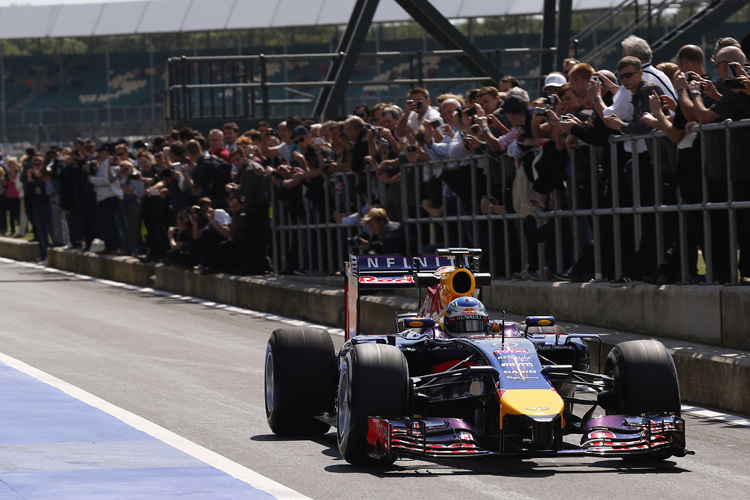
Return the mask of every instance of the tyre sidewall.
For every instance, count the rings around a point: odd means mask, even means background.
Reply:
[[[267,345],[264,377],[266,417],[269,425],[274,433],[281,435],[317,435],[327,432],[330,426],[314,417],[326,413],[333,413],[334,408],[336,384],[336,357],[331,339],[326,330],[317,328],[291,328],[274,330]]]

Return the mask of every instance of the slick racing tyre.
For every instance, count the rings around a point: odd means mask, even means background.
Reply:
[[[319,420],[314,417],[325,413],[333,413],[335,403],[337,368],[336,356],[330,336],[326,330],[319,328],[287,328],[275,330],[271,335],[266,350],[264,385],[265,389],[265,405],[268,424],[275,434],[287,436],[301,436],[322,435],[330,429],[330,425]]]
[[[350,464],[363,466],[372,465],[391,465],[396,457],[372,458],[369,454],[370,449],[367,442],[368,420],[369,416],[394,417],[407,417],[409,377],[406,359],[397,347],[383,344],[367,343],[355,345],[345,356],[339,377],[337,439],[341,455]]]
[[[681,410],[679,385],[673,360],[670,354],[662,343],[654,340],[637,340],[617,344],[610,352],[606,360],[604,373],[614,377],[614,388],[600,394],[600,403],[604,409],[613,414],[636,415],[647,413],[674,413],[679,416]]]

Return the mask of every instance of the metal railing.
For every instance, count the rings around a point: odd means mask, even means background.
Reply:
[[[541,279],[551,279],[552,273],[563,273],[585,253],[585,235],[589,230],[593,238],[592,279],[598,281],[620,278],[631,259],[646,246],[646,266],[655,272],[667,259],[676,264],[677,274],[669,281],[679,283],[716,282],[716,247],[725,249],[729,269],[720,278],[721,282],[736,283],[738,279],[738,229],[750,216],[750,199],[735,199],[734,192],[738,184],[732,178],[730,136],[739,130],[750,133],[750,120],[742,120],[693,127],[705,148],[708,133],[721,133],[727,160],[726,174],[710,177],[709,161],[720,161],[702,154],[699,184],[702,199],[689,201],[673,185],[675,147],[661,131],[638,136],[614,135],[610,137],[610,167],[603,165],[602,149],[583,144],[571,153],[570,164],[576,165],[576,154],[588,156],[588,178],[579,179],[581,173],[572,167],[566,181],[567,190],[557,187],[549,210],[533,212],[538,224],[550,218],[554,235],[533,248],[525,241],[522,217],[513,211],[510,198],[517,166],[512,158],[477,155],[460,159],[471,178],[471,200],[463,200],[441,195],[442,213],[432,216],[419,206],[427,196],[424,181],[434,169],[456,167],[457,161],[428,162],[418,165],[402,165],[399,186],[401,209],[396,219],[402,224],[409,254],[429,253],[436,245],[477,246],[484,249],[484,266],[496,277],[508,278],[527,266],[536,268]],[[293,268],[315,273],[332,274],[340,270],[351,247],[347,240],[363,230],[360,226],[348,226],[333,222],[332,213],[361,211],[365,201],[356,194],[358,190],[367,194],[367,200],[387,200],[390,187],[380,183],[371,168],[359,176],[337,173],[325,177],[323,205],[302,200],[303,211],[292,217],[288,206],[276,196],[273,205],[273,260],[276,271]],[[493,193],[505,194],[504,214],[483,214],[479,209],[481,197]],[[634,155],[625,163],[620,149],[625,142],[635,145],[638,140],[647,140],[652,156]],[[723,185],[728,197],[720,200],[711,197],[708,186],[711,182]],[[699,249],[689,247],[688,234],[699,230]],[[702,254],[706,270],[699,275],[695,266],[698,254]],[[689,214],[700,214],[699,220]]]
[[[166,118],[171,121],[215,118],[228,119],[284,117],[288,115],[288,105],[299,105],[303,110],[297,114],[310,117],[316,96],[302,97],[295,90],[308,94],[307,90],[333,86],[335,82],[312,79],[307,81],[291,78],[283,70],[280,77],[269,76],[271,64],[301,63],[316,62],[323,64],[343,57],[345,53],[321,53],[317,54],[282,54],[276,55],[181,57],[170,58],[167,63],[167,105]],[[403,69],[409,76],[393,78],[351,80],[348,85],[357,87],[376,86],[382,87],[417,86],[423,87],[439,84],[458,84],[486,82],[486,77],[457,76],[453,77],[428,77],[430,66],[427,60],[431,57],[451,57],[463,55],[461,50],[438,50],[428,52],[416,51],[395,51],[360,54],[360,65],[366,66],[372,59],[377,69],[379,61],[386,59],[402,59],[407,67]],[[557,48],[524,48],[498,49],[482,51],[499,65],[503,59],[511,56],[554,53]],[[284,89],[295,94],[294,98],[271,98],[270,91],[274,89]],[[519,80],[540,80],[540,75],[530,76],[518,76]],[[367,100],[359,97],[355,101],[360,103]]]

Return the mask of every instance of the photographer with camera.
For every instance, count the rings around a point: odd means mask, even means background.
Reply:
[[[366,163],[365,159],[369,154],[369,147],[367,141],[367,132],[364,121],[360,118],[356,116],[350,116],[343,122],[343,132],[346,140],[350,143],[349,156],[349,163],[351,171],[357,174],[361,174],[364,170]]]
[[[437,111],[430,106],[430,97],[429,93],[426,89],[419,87],[411,88],[407,93],[408,99],[405,104],[404,113],[399,120],[396,129],[396,136],[400,139],[404,140],[409,133],[415,134],[419,129],[421,123],[426,120],[431,121],[438,120],[442,122],[440,115]]]
[[[197,205],[192,205],[185,210],[190,224],[191,238],[187,239],[186,243],[175,249],[171,250],[167,253],[167,261],[183,267],[193,267],[200,264],[204,271],[211,272],[221,267],[218,250],[220,243],[229,237],[229,225],[232,219],[224,209],[214,209],[210,198],[204,197],[199,199]]]
[[[116,254],[120,243],[115,219],[115,215],[121,199],[123,195],[117,175],[119,168],[113,164],[112,160],[115,150],[113,143],[104,142],[97,150],[98,156],[90,161],[88,165],[88,181],[96,187],[98,225],[98,235],[104,242],[104,249],[100,254]]]
[[[730,119],[734,121],[750,118],[750,96],[743,93],[748,75],[744,66],[747,58],[739,47],[731,45],[722,48],[716,52],[714,65],[721,79],[715,86],[707,80],[692,78],[688,85],[698,123],[705,124]],[[747,159],[750,155],[750,128],[737,128],[726,131],[712,131],[706,134],[706,152],[712,160],[708,165],[709,201],[727,201],[728,195],[726,180],[728,176],[732,189],[732,200],[737,201],[750,201],[750,171],[747,167]],[[738,244],[741,256],[739,270],[744,282],[750,281],[750,217],[747,210],[738,210],[736,214]],[[730,252],[725,238],[718,238],[714,245],[714,254],[721,259],[719,270],[714,269],[714,280],[735,282],[729,275],[729,265],[728,256]],[[704,98],[705,93],[719,99],[707,108]],[[725,152],[725,134],[729,134],[729,157]]]
[[[129,160],[120,161],[119,168],[119,178],[120,184],[123,194],[123,198],[119,208],[124,223],[121,233],[122,242],[121,249],[121,255],[138,255],[143,245],[140,234],[142,209],[141,200],[145,187],[144,181],[140,173]]]
[[[402,145],[395,137],[392,130],[386,127],[364,124],[367,131],[367,136],[369,155],[377,161],[381,162],[385,160],[397,158],[402,151]],[[386,121],[396,122],[391,117],[398,116],[397,109],[399,108],[391,107],[381,111],[381,116],[386,116],[391,119]]]
[[[51,179],[51,174],[45,168],[43,156],[33,156],[32,163],[32,167],[28,171],[25,189],[25,195],[30,203],[34,233],[39,243],[39,255],[38,262],[46,266],[47,260],[47,251],[50,244],[49,238],[52,227],[52,220],[51,201],[48,192],[47,186]]]
[[[83,153],[83,148],[78,146],[78,141],[83,145],[83,140],[77,139],[74,143],[74,149],[66,151],[64,162],[59,172],[60,186],[60,207],[66,215],[69,242],[73,248],[87,247],[94,238],[93,232],[95,225],[91,220],[96,211],[96,195],[92,184],[87,181],[85,171],[87,160]]]
[[[197,197],[210,197],[215,208],[225,208],[227,204],[227,196],[226,185],[231,182],[231,166],[220,158],[215,156],[205,154],[197,140],[189,140],[185,146],[185,159],[188,161],[181,164],[183,176],[192,191],[193,195]]]
[[[158,166],[153,155],[148,151],[143,151],[137,154],[138,169],[144,182],[144,188],[140,198],[142,207],[143,219],[146,228],[145,245],[146,255],[141,261],[146,262],[154,262],[161,261],[166,255],[168,241],[167,236],[167,230],[170,223],[166,218],[169,210],[167,202],[168,190],[162,182],[162,168]]]
[[[248,244],[247,266],[245,266],[250,274],[259,274],[258,269],[262,272],[265,268],[267,249],[270,231],[269,209],[271,200],[271,183],[273,172],[272,167],[265,167],[249,158],[245,158],[243,148],[237,147],[232,150],[230,158],[238,168],[239,184],[227,184],[227,190],[232,192],[229,201],[229,208],[233,218],[233,228],[235,211],[233,207],[237,208],[234,202],[241,200],[241,211],[244,219],[248,220],[247,225],[252,228],[253,235]],[[262,267],[255,267],[260,261],[262,261]]]
[[[355,237],[348,239],[353,250],[359,251],[363,254],[395,254],[402,255],[406,254],[406,237],[401,223],[390,221],[384,208],[373,206],[368,211],[361,219],[362,224],[369,230],[369,234],[363,232]]]
[[[244,198],[238,197],[232,197],[229,201],[229,209],[231,216],[228,239],[219,243],[218,248],[219,257],[211,270],[220,271],[243,275],[263,275],[268,265],[265,246],[266,239],[259,234],[262,228],[252,219],[258,215],[249,214],[246,209],[246,204]]]
[[[167,229],[168,248],[164,262],[165,265],[174,265],[192,268],[197,264],[198,260],[196,256],[195,243],[193,236],[193,225],[190,216],[191,207],[187,207],[176,214],[176,226],[172,226]]]
[[[277,130],[269,128],[263,132],[260,147],[260,153],[265,158],[273,158],[284,159],[287,163],[291,163],[291,150],[292,140],[291,133],[286,120],[279,123]]]
[[[665,132],[669,140],[676,144],[676,178],[680,195],[684,203],[693,204],[703,202],[702,186],[703,182],[701,162],[701,141],[696,133],[689,131],[695,123],[695,111],[687,84],[694,79],[710,79],[703,69],[704,51],[696,45],[684,45],[678,52],[676,58],[678,71],[673,75],[673,85],[677,89],[678,99],[676,103],[668,96],[654,93],[649,97],[650,115],[644,115],[644,119],[652,123],[655,128]],[[691,280],[698,281],[698,247],[704,248],[703,239],[703,218],[699,212],[689,212],[684,215],[686,219],[687,269]],[[665,259],[654,272],[643,278],[647,283],[663,285],[677,281],[680,276],[680,263],[683,243],[677,234],[665,255]],[[709,215],[712,219],[712,230],[722,235],[727,231],[725,219],[714,212]],[[726,260],[726,254],[718,256],[716,251],[712,252],[714,264],[718,270]],[[674,111],[674,117],[670,117],[670,111]],[[704,256],[710,255],[704,251]],[[725,151],[722,144],[721,151]],[[710,98],[706,97],[707,104]]]
[[[603,120],[609,128],[627,134],[644,134],[653,129],[649,121],[650,111],[649,96],[654,92],[661,96],[667,91],[655,83],[644,78],[644,70],[638,57],[625,56],[618,63],[619,78],[624,88],[631,96],[632,117],[626,120],[615,114],[606,115]],[[639,186],[627,186],[621,194],[627,195],[630,188],[639,196],[639,205],[653,205],[656,198],[654,177],[656,170],[653,163],[658,158],[669,158],[670,150],[666,149],[668,143],[663,141],[652,141],[644,142],[640,140],[634,143],[626,142],[624,150],[630,149],[634,167],[637,160]],[[657,244],[655,236],[656,218],[652,213],[641,216],[642,229],[637,251],[628,257],[621,276],[615,282],[626,283],[641,279],[655,270]],[[661,188],[660,199],[668,203],[676,197],[671,166],[661,166],[660,171],[661,176],[660,183]],[[621,201],[634,203],[636,201],[621,197]],[[630,247],[629,242],[623,245],[623,249]],[[670,235],[665,235],[667,239],[671,241]],[[667,229],[674,227],[668,224]]]
[[[50,181],[47,185],[47,192],[50,197],[50,204],[52,212],[52,221],[51,234],[53,242],[52,246],[59,247],[65,246],[70,243],[66,220],[64,221],[65,215],[60,206],[60,173],[64,165],[65,156],[63,151],[58,145],[52,145],[44,156],[45,169],[50,175]]]

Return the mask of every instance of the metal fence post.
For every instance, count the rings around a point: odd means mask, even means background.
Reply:
[[[261,92],[262,106],[263,118],[266,120],[270,118],[270,107],[268,91],[267,68],[267,63],[266,58],[264,54],[260,54],[259,58],[261,77]]]

